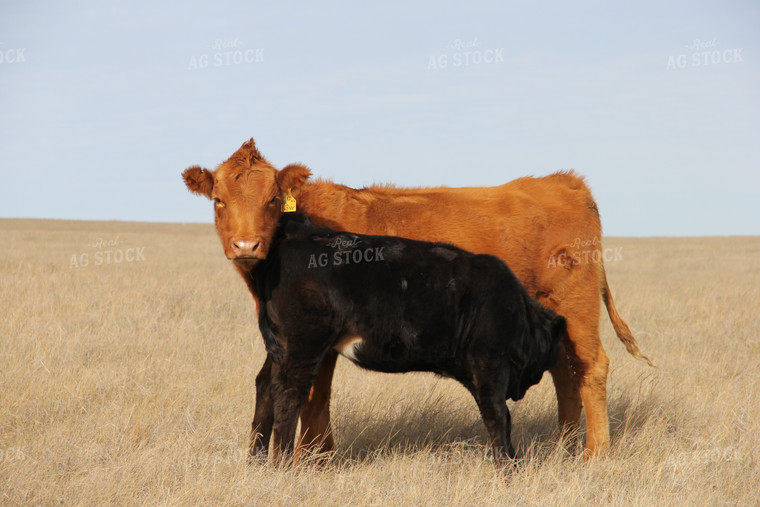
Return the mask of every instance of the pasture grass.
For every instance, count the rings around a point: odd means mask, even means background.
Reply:
[[[255,323],[255,308],[247,289],[224,256],[212,225],[53,221],[4,219],[0,221],[0,473],[0,503],[7,505],[189,504],[238,505],[555,505],[606,504],[757,505],[760,479],[760,237],[606,239],[604,247],[621,248],[619,260],[607,264],[608,277],[619,310],[634,331],[643,352],[658,365],[654,369],[628,355],[603,314],[602,339],[611,361],[608,390],[612,445],[608,458],[586,463],[579,458],[579,446],[558,439],[554,390],[549,374],[520,401],[512,404],[513,440],[522,464],[518,471],[496,471],[488,455],[486,433],[473,400],[458,383],[429,374],[390,375],[363,371],[340,358],[334,381],[332,412],[338,450],[326,466],[301,466],[290,469],[245,465],[245,455],[254,401],[254,378],[265,356]],[[121,262],[106,263],[106,250],[122,250]]]

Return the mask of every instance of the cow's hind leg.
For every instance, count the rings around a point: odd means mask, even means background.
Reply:
[[[608,361],[599,336],[600,302],[599,271],[600,265],[588,262],[574,262],[561,269],[547,270],[544,279],[539,282],[539,286],[547,288],[538,292],[548,294],[544,297],[538,295],[538,300],[566,318],[568,336],[563,342],[556,365],[550,370],[552,375],[557,395],[560,430],[565,433],[574,434],[580,423],[581,408],[585,409],[586,421],[586,447],[584,453],[585,458],[606,453],[609,448],[609,426],[607,414],[606,388]]]
[[[255,408],[249,442],[249,455],[248,460],[249,464],[265,460],[267,455],[274,419],[274,411],[273,400],[271,394],[271,385],[273,373],[273,368],[276,367],[269,353],[259,373],[256,378],[256,393]]]
[[[586,438],[584,458],[588,459],[595,456],[606,454],[609,449],[609,424],[607,410],[606,386],[609,361],[599,338],[598,311],[585,316],[576,314],[567,319],[569,342],[564,342],[557,365],[552,370],[557,391],[560,411],[560,428],[566,430],[576,428],[580,414],[580,399],[586,415]]]
[[[584,458],[589,458],[606,454],[609,449],[609,425],[607,409],[607,401],[606,388],[609,360],[600,342],[598,342],[596,348],[590,347],[585,353],[588,359],[582,360],[585,373],[582,378],[579,386],[580,394],[584,404],[586,417],[586,447],[584,451]]]
[[[556,393],[558,404],[558,417],[560,433],[563,437],[575,435],[579,427],[582,408],[582,402],[578,385],[578,380],[574,372],[575,366],[568,360],[569,356],[566,352],[568,344],[562,343],[560,347],[558,359],[554,367],[550,370]]]
[[[307,400],[301,412],[301,426],[300,435],[295,453],[295,461],[297,462],[305,456],[315,457],[321,460],[326,459],[335,448],[335,446],[330,424],[330,406],[331,384],[338,354],[331,349],[325,356],[312,386]]]

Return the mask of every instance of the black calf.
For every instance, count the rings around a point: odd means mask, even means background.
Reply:
[[[334,349],[361,367],[384,372],[429,371],[458,380],[474,395],[490,437],[496,463],[501,463],[516,456],[510,440],[510,417],[505,400],[520,400],[530,386],[536,384],[557,359],[558,344],[565,333],[565,319],[531,299],[508,267],[497,257],[473,254],[451,246],[392,237],[357,235],[319,227],[299,215],[283,215],[268,257],[253,268],[251,281],[259,300],[259,325],[269,356],[257,380],[257,399],[251,439],[251,455],[265,455],[271,433],[274,440],[274,457],[278,459],[292,452],[298,416],[323,359]]]

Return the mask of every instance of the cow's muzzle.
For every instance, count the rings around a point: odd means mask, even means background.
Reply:
[[[255,259],[260,260],[266,258],[266,253],[262,239],[237,239],[232,241],[230,250],[231,256],[231,260]]]

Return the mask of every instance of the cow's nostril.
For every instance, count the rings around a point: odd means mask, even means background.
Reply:
[[[238,240],[232,242],[231,246],[235,256],[238,257],[249,257],[257,255],[260,251],[262,247],[261,241],[245,240]]]

